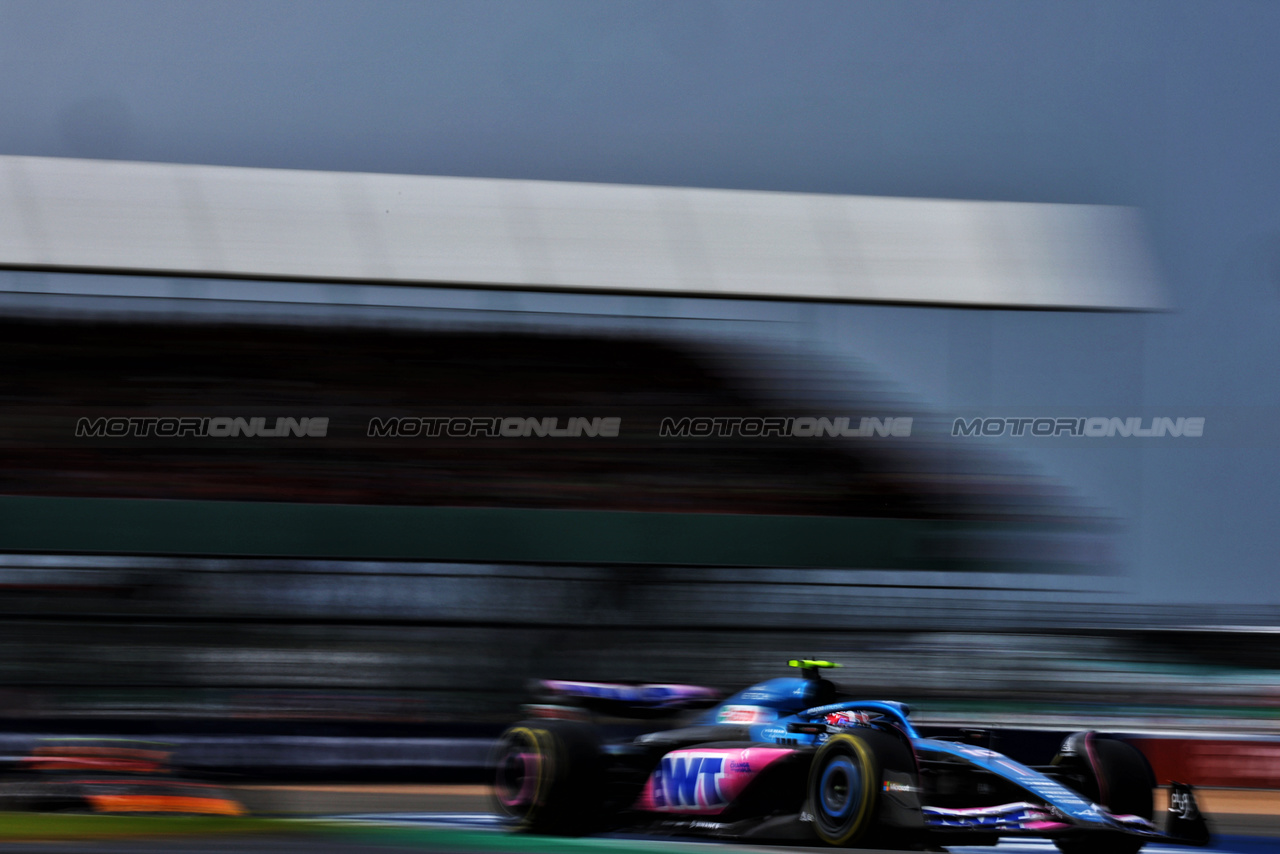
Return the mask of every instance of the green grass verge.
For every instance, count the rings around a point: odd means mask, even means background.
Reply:
[[[658,854],[707,854],[708,845],[695,843],[675,844],[659,840],[553,837],[490,831],[441,828],[404,827],[334,823],[328,827],[329,832],[360,843],[417,848],[430,851],[473,852],[480,854]],[[718,852],[732,852],[738,849],[715,846]]]
[[[0,841],[94,839],[158,836],[199,836],[317,831],[331,826],[315,822],[247,817],[147,816],[35,813],[16,813],[0,813]]]
[[[280,833],[322,835],[368,844],[419,848],[428,851],[471,852],[482,854],[653,854],[660,849],[665,854],[678,854],[683,851],[705,854],[705,846],[691,844],[675,845],[642,840],[535,836],[492,831],[429,827],[405,827],[311,819],[162,816],[129,816],[78,814],[0,813],[0,843],[23,841],[75,841],[159,837],[255,836]]]

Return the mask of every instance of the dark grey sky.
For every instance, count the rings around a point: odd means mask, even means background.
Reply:
[[[1125,554],[1151,596],[1280,601],[1274,556],[1280,553],[1280,441],[1248,439],[1249,418],[1280,419],[1280,18],[1280,2],[752,2],[598,2],[344,2],[0,1],[0,153],[299,168],[877,194],[1125,204],[1142,207],[1176,312],[1134,320],[1047,322],[1044,315],[949,315],[943,323],[896,310],[889,324],[851,306],[823,319],[831,347],[858,352],[858,336],[918,337],[937,327],[951,339],[938,356],[876,362],[937,405],[1105,406],[1112,416],[1125,407],[1234,420],[1235,439],[1192,450],[1146,449],[1116,459],[1045,456],[1053,468],[1132,523]]]

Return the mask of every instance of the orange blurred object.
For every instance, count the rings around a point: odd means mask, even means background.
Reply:
[[[136,813],[174,813],[242,816],[248,813],[240,804],[226,798],[161,795],[87,795],[87,799],[94,811],[109,813],[131,812]]]

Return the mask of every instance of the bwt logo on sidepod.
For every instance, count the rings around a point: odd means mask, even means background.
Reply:
[[[672,809],[689,808],[698,809],[719,807],[728,803],[721,790],[720,782],[723,778],[724,755],[689,751],[682,751],[664,756],[651,778],[654,806],[660,809]]]

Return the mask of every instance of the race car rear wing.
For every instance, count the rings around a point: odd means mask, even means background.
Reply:
[[[681,684],[621,683],[557,680],[534,680],[529,686],[536,703],[530,709],[562,709],[565,713],[546,716],[565,717],[574,716],[570,710],[579,710],[626,718],[649,718],[673,715],[689,710],[710,707],[721,699],[720,693],[707,687]]]

